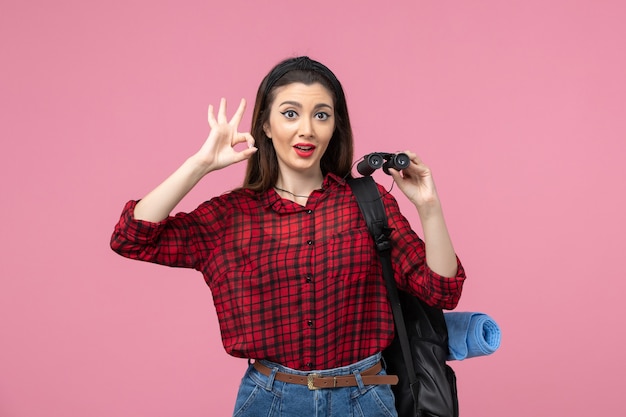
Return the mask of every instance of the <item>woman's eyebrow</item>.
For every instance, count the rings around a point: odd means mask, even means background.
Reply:
[[[287,105],[291,105],[295,107],[301,108],[302,106],[299,102],[293,101],[285,101],[281,103],[280,104],[279,106]]]
[[[302,108],[302,104],[298,102],[294,101],[285,101],[279,104],[279,106],[290,105],[298,108]],[[332,110],[332,106],[328,104],[324,103],[319,103],[314,106],[315,109],[322,108],[322,107],[327,108]]]

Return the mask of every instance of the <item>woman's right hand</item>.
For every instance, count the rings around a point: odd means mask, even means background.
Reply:
[[[213,113],[213,107],[209,105],[208,118],[211,131],[206,141],[198,152],[184,162],[175,172],[138,202],[134,210],[134,217],[138,220],[145,220],[153,222],[158,222],[166,218],[173,209],[182,199],[207,173],[247,159],[258,150],[254,146],[254,138],[248,133],[238,133],[238,127],[245,109],[245,100],[242,100],[234,116],[228,121],[226,115],[226,100],[222,98],[216,119]],[[241,151],[236,151],[235,146],[241,143],[247,143],[248,147]]]
[[[208,122],[211,130],[207,139],[201,148],[194,156],[198,163],[204,167],[206,173],[226,167],[230,165],[250,158],[257,150],[254,139],[249,132],[240,133],[238,128],[245,110],[246,104],[245,99],[242,99],[236,112],[229,121],[226,115],[226,100],[222,97],[217,114],[215,116],[213,106],[209,104],[208,113]],[[247,147],[240,151],[236,150],[235,146],[242,143],[247,143]]]

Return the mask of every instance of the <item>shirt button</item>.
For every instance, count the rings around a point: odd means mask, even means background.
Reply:
[[[306,277],[305,278],[307,283],[311,283],[312,281],[312,276],[310,275],[306,275]]]
[[[314,365],[312,362],[308,362],[304,365],[307,367],[311,369],[312,369]]]
[[[313,326],[313,322],[312,320],[308,320],[307,323],[308,326],[311,327]]]
[[[310,209],[309,209],[305,212],[308,214],[312,214],[313,211]]]
[[[307,245],[312,245],[313,243],[313,241],[312,240],[308,240],[307,243]]]

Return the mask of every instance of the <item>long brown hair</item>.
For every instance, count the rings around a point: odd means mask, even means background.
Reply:
[[[276,96],[275,92],[276,88],[297,82],[307,85],[319,83],[325,87],[333,95],[335,111],[335,128],[327,149],[320,162],[320,166],[323,174],[333,173],[341,177],[350,177],[353,158],[353,136],[344,92],[340,83],[333,73],[324,65],[305,56],[284,60],[274,67],[266,76],[260,84],[256,97],[251,126],[251,133],[255,140],[255,146],[259,149],[248,161],[243,187],[249,189],[260,192],[266,191],[275,185],[279,172],[279,166],[275,150],[271,141],[265,134],[263,127],[268,121],[272,104]]]

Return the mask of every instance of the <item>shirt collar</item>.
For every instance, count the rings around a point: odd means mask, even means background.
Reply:
[[[307,203],[307,206],[302,206],[285,199],[282,199],[278,193],[272,188],[259,195],[260,204],[264,207],[269,207],[278,212],[294,212],[306,210],[313,208],[315,205],[327,198],[330,193],[339,188],[347,187],[347,181],[341,177],[332,173],[327,173],[323,182],[321,191],[314,191],[311,195]]]

